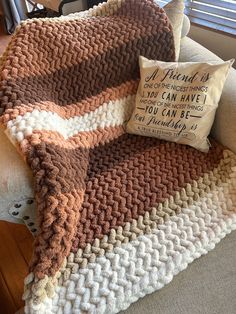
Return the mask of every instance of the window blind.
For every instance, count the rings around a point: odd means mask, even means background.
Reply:
[[[236,0],[185,0],[185,14],[189,16],[191,22],[205,26],[235,35],[236,35]],[[157,2],[162,6],[171,0],[161,0]]]

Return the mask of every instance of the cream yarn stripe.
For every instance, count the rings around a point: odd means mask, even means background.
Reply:
[[[130,223],[126,223],[124,227],[120,227],[116,230],[112,229],[108,237],[106,234],[101,240],[97,239],[91,244],[87,245],[84,250],[80,249],[76,254],[71,253],[65,261],[60,271],[53,278],[45,276],[45,279],[33,281],[34,277],[32,273],[28,275],[25,281],[25,289],[24,298],[25,300],[34,295],[34,300],[37,295],[37,302],[39,303],[47,296],[52,297],[53,291],[52,286],[69,279],[70,274],[78,271],[78,267],[83,268],[87,267],[88,262],[92,263],[95,262],[97,255],[102,256],[107,252],[112,252],[114,248],[135,239],[139,236],[145,234],[149,234],[160,225],[165,223],[165,222],[170,216],[181,212],[182,208],[186,208],[193,204],[194,200],[199,200],[199,196],[204,197],[208,193],[215,190],[217,185],[218,187],[222,186],[226,183],[235,184],[235,181],[232,179],[236,170],[236,155],[226,149],[223,153],[223,158],[217,168],[203,175],[198,181],[194,181],[191,185],[189,184],[164,202],[153,208],[150,212],[146,212],[144,218],[143,216],[139,216],[138,220],[134,220]]]
[[[32,112],[28,112],[22,116],[18,115],[16,119],[10,120],[7,124],[7,134],[13,143],[16,141],[19,142],[23,141],[27,136],[31,135],[34,130],[41,130],[54,131],[59,133],[66,139],[75,135],[81,132],[87,132],[96,130],[99,128],[122,125],[130,116],[134,105],[135,95],[129,95],[129,96],[103,104],[92,112],[84,114],[83,116],[76,116],[68,119],[60,117],[57,113],[43,110],[42,111],[34,110]]]
[[[218,242],[227,234],[236,229],[236,171],[235,166],[229,179],[224,183],[205,195],[188,207],[183,208],[179,215],[172,216],[163,224],[159,225],[157,229],[152,230],[151,234],[139,236],[136,240],[126,243],[101,257],[96,258],[95,262],[88,264],[86,269],[81,269],[70,275],[70,280],[57,287],[53,299],[46,298],[41,304],[36,305],[26,300],[26,313],[65,313],[116,313],[125,309],[139,298],[161,288],[172,280],[173,276],[185,268],[195,259],[213,249]]]

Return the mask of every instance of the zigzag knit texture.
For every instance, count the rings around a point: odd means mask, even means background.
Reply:
[[[236,212],[235,208],[236,202],[236,158],[232,153],[225,151],[225,157],[217,168],[209,174],[205,174],[199,181],[178,193],[172,201],[179,204],[182,208],[179,214],[171,216],[165,222],[159,224],[151,230],[136,237],[136,239],[123,244],[116,243],[117,247],[106,253],[99,254],[84,267],[73,268],[73,264],[77,264],[76,256],[70,256],[66,264],[67,270],[71,268],[70,276],[61,276],[53,298],[46,297],[43,302],[36,305],[31,301],[27,302],[26,312],[55,313],[70,313],[84,311],[88,313],[116,313],[125,309],[139,298],[161,288],[172,280],[173,276],[187,267],[190,262],[213,249],[218,242],[229,232],[236,229]],[[44,287],[48,285],[48,295],[50,296],[50,284],[46,280],[43,285],[38,283],[37,292],[37,298],[41,298],[41,293],[45,293]],[[222,175],[224,167],[229,175]],[[196,194],[199,198],[194,201]]]
[[[164,11],[151,0],[111,0],[88,11],[66,17],[25,21],[17,30],[0,63],[0,95],[2,115],[0,121],[5,126],[7,134],[29,164],[34,176],[39,231],[36,237],[29,276],[25,280],[26,313],[115,313],[126,308],[139,298],[160,288],[193,260],[211,249],[227,233],[236,228],[235,190],[236,186],[236,156],[214,141],[208,154],[204,154],[188,147],[151,138],[125,134],[124,127],[132,111],[139,79],[138,56],[173,62],[175,55],[172,28]]]

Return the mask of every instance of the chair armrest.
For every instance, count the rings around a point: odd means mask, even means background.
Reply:
[[[235,84],[236,80],[236,70],[232,68],[230,71],[223,90],[219,105],[217,110],[215,119],[211,133],[212,136],[223,145],[227,147],[236,153],[236,88]],[[187,36],[181,40],[181,46],[180,57],[179,61],[185,62],[214,61],[223,61],[220,58],[206,48],[189,38]]]

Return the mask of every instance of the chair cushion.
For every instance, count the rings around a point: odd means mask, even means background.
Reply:
[[[236,153],[236,91],[235,87],[236,75],[236,70],[233,68],[231,68],[225,84],[223,90],[217,111],[211,134],[215,139],[223,145],[227,147],[235,153]],[[221,59],[209,50],[188,37],[186,37],[181,40],[180,62],[189,62],[220,61]]]
[[[205,256],[198,259],[190,265],[187,269],[176,276],[173,281],[159,291],[151,294],[131,305],[129,309],[119,314],[144,314],[142,313],[154,314],[158,313],[165,314],[197,314],[201,313],[210,314],[231,314],[235,313],[236,305],[236,256],[235,252],[236,232],[234,231],[218,244],[214,250]]]
[[[182,32],[184,17],[184,1],[182,0],[172,0],[164,6],[164,9],[170,21],[173,28],[173,32],[175,45],[176,61],[179,59],[180,47],[180,41],[182,36]]]

